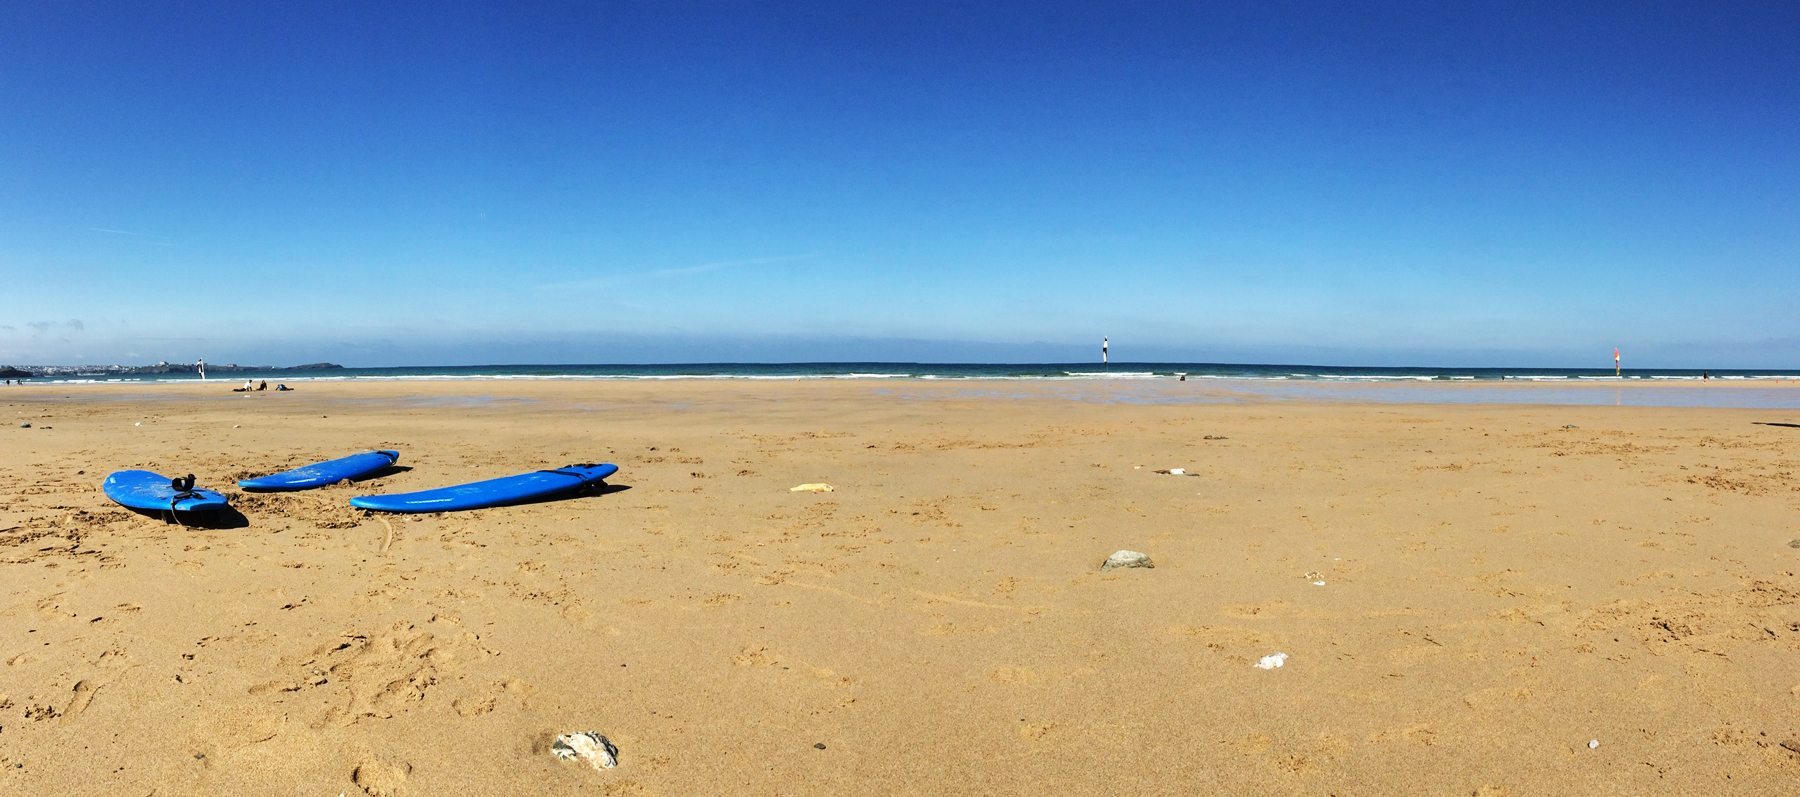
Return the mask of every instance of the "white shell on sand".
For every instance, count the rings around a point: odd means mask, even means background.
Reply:
[[[615,767],[617,763],[617,748],[605,736],[592,731],[558,735],[554,741],[550,752],[559,759],[570,760],[580,759],[587,762],[597,770]]]
[[[1287,654],[1283,652],[1277,652],[1272,654],[1262,657],[1254,666],[1260,669],[1269,670],[1283,667],[1287,658]]]
[[[827,483],[806,483],[790,488],[790,492],[832,492],[835,488],[831,485]]]
[[[1101,567],[1101,571],[1125,567],[1137,567],[1154,568],[1154,563],[1145,553],[1127,550],[1119,550],[1107,558]]]

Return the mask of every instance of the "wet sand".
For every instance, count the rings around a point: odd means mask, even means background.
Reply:
[[[0,397],[0,792],[56,794],[1287,794],[1783,793],[1800,776],[1800,478],[1800,410],[1381,403],[1244,396],[1203,384],[840,382],[533,382],[309,383],[296,393],[229,394],[230,385],[23,386]],[[612,489],[562,501],[440,515],[370,515],[347,506],[349,496],[420,489],[591,460],[618,463]],[[186,475],[230,495],[239,514],[223,528],[182,528],[111,505],[97,487],[108,471],[131,468]],[[400,449],[403,472],[298,494],[243,494],[234,480],[372,448]],[[548,755],[555,733],[597,730],[619,745],[619,767],[601,772]],[[1098,571],[1117,549],[1148,552],[1156,568]],[[808,481],[835,485],[831,493],[789,493]],[[1276,651],[1289,656],[1279,670],[1252,666]]]

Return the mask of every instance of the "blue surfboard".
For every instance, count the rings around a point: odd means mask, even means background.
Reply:
[[[238,481],[239,488],[255,491],[292,491],[316,488],[351,479],[357,479],[382,471],[397,462],[399,452],[390,450],[378,450],[318,463],[266,476]]]
[[[228,499],[218,492],[192,487],[190,481],[178,487],[173,479],[153,472],[142,470],[128,470],[111,473],[103,482],[103,491],[109,498],[126,507],[143,510],[184,512],[209,512],[223,509],[228,506]]]
[[[372,510],[409,513],[454,511],[483,508],[550,497],[599,483],[619,469],[614,464],[578,464],[552,470],[543,470],[495,479],[411,493],[355,497],[349,500],[352,506]]]

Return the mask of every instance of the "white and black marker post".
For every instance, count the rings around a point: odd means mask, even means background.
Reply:
[[[1102,351],[1102,355],[1103,365],[1109,364],[1109,353],[1108,355],[1109,339],[1103,336]]]
[[[197,359],[197,371],[200,379],[205,380],[206,378],[204,367],[204,358]]]

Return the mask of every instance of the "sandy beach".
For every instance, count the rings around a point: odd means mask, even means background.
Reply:
[[[1800,552],[1800,410],[1379,403],[1333,400],[1162,400],[1204,384],[654,381],[310,382],[294,393],[230,394],[231,384],[24,386],[0,394],[0,791],[9,794],[1479,794],[1791,794],[1800,777]],[[619,464],[611,489],[567,500],[449,514],[379,515],[352,509],[346,501],[594,460]],[[239,528],[186,528],[116,507],[98,489],[106,473],[131,467],[183,476],[232,496]],[[294,494],[244,494],[234,481],[377,447],[400,450],[400,473]],[[620,765],[603,771],[551,757],[556,734],[590,729],[617,743]],[[1156,567],[1100,571],[1101,561],[1120,548],[1148,553]],[[834,492],[789,492],[820,481]]]

